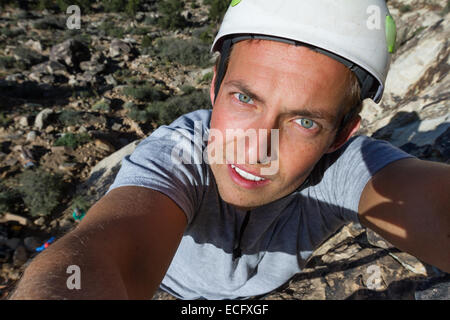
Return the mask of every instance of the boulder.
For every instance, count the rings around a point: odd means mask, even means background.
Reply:
[[[41,130],[43,129],[46,123],[46,121],[51,114],[53,114],[53,110],[48,108],[45,108],[47,109],[42,110],[36,117],[34,126],[38,129]]]
[[[133,48],[131,44],[121,40],[117,39],[113,39],[110,45],[109,54],[110,56],[114,58],[116,57],[128,55],[132,53]]]
[[[78,68],[80,63],[83,61],[89,61],[91,56],[89,48],[83,43],[77,40],[69,39],[62,43],[56,45],[51,48],[50,56],[50,60],[60,62],[71,68]]]
[[[91,202],[96,202],[105,194],[109,187],[113,182],[121,166],[122,161],[124,157],[130,155],[135,149],[140,142],[140,140],[136,140],[102,160],[91,170],[89,177],[86,182],[85,182],[78,187],[78,193],[80,194],[85,192],[94,190],[94,197]]]

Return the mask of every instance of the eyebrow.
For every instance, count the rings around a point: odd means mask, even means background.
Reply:
[[[334,123],[336,116],[333,115],[327,112],[320,111],[320,110],[303,109],[301,110],[294,110],[287,112],[288,114],[307,117],[313,119],[321,119],[329,121],[332,123]],[[257,94],[252,91],[248,85],[239,80],[230,80],[223,85],[228,86],[232,86],[236,88],[246,95],[254,100],[259,102],[265,105],[265,100]]]
[[[250,97],[254,100],[259,102],[265,104],[265,100],[261,97],[252,91],[249,86],[242,82],[243,81],[235,80],[231,80],[227,82],[226,81],[225,86],[231,86],[235,87],[241,91],[246,95]]]

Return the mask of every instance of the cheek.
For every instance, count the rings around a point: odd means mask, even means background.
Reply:
[[[211,119],[210,128],[213,129],[221,131],[224,133],[227,128],[231,128],[233,127],[229,125],[233,123],[233,119],[230,113],[221,105],[216,104],[212,112]]]
[[[299,179],[303,177],[308,174],[314,167],[317,162],[321,158],[324,153],[318,145],[318,144],[307,142],[303,142],[301,143],[297,143],[294,145],[288,144],[280,145],[280,168],[285,176],[290,180],[294,180]]]

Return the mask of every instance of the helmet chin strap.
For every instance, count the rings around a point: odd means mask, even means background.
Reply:
[[[357,65],[343,58],[328,51],[300,42],[282,38],[262,35],[235,35],[235,36],[226,38],[223,42],[221,50],[220,49],[221,55],[220,64],[217,73],[215,85],[215,95],[214,102],[215,104],[220,87],[225,75],[225,64],[229,57],[232,45],[239,41],[251,39],[260,39],[284,42],[298,46],[305,46],[315,51],[326,55],[342,63],[352,71],[356,76],[360,85],[361,91],[361,100],[368,98],[373,98],[377,92],[377,83],[372,75]]]

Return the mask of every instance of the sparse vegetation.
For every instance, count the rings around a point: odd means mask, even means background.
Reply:
[[[172,97],[166,100],[167,101],[153,103],[147,106],[146,111],[152,118],[157,119],[156,122],[160,125],[170,124],[172,122],[182,115],[199,109],[209,109],[211,104],[209,96],[207,92],[203,90],[197,90],[190,93],[190,94]]]
[[[156,46],[150,49],[154,55],[156,55],[165,62],[169,64],[175,62],[179,63],[186,66],[191,65],[202,67],[206,67],[212,64],[210,61],[211,57],[209,51],[209,45],[203,43],[200,39],[184,40],[176,38],[161,38],[156,40]]]
[[[110,102],[105,100],[100,100],[102,101],[99,101],[92,106],[92,108],[94,111],[98,111],[109,112],[111,111],[111,107]]]
[[[162,100],[166,98],[166,96],[163,92],[152,86],[148,85],[142,85],[138,86],[128,86],[123,89],[123,93],[127,96],[135,99],[141,101],[157,101]]]
[[[80,145],[84,144],[90,141],[91,139],[89,135],[90,134],[84,133],[78,134],[70,133],[66,133],[55,141],[54,145],[57,146],[66,146],[75,149]]]
[[[0,56],[0,69],[9,69],[14,68],[15,64],[15,60],[13,57],[9,56]]]
[[[33,25],[34,28],[42,30],[51,30],[53,29],[64,30],[66,26],[65,25],[66,20],[63,18],[62,18],[50,16],[42,18],[36,21]]]
[[[91,5],[92,1],[86,0],[39,0],[38,3],[37,8],[40,10],[46,9],[55,11],[56,12],[66,12],[68,6],[75,5],[79,6],[83,13],[84,12],[90,12],[91,10]]]
[[[64,193],[65,184],[60,175],[48,173],[42,169],[30,170],[32,169],[28,169],[20,174],[18,179],[20,184],[19,191],[21,192],[24,203],[29,210],[29,214],[32,216],[41,216],[50,215],[52,212],[60,203],[61,198]]]
[[[140,5],[141,1],[142,0],[102,0],[101,2],[105,10],[109,12],[117,12],[126,13],[127,15],[134,16]]]
[[[202,83],[210,83],[212,81],[213,77],[213,72],[209,72],[205,74],[204,74],[202,78],[199,81],[200,85]]]
[[[58,120],[64,127],[80,124],[83,122],[83,112],[71,110],[63,110],[58,116]]]
[[[89,202],[87,201],[85,197],[81,196],[77,196],[73,198],[71,208],[73,210],[78,209],[83,211],[86,212],[89,210],[90,206]]]
[[[195,88],[185,86],[186,93],[180,96],[171,97],[164,101],[158,101],[151,103],[146,106],[138,106],[133,103],[128,103],[124,106],[128,111],[127,116],[132,119],[138,122],[144,123],[149,121],[153,121],[160,125],[170,124],[179,117],[184,114],[200,109],[205,109],[210,108],[210,99],[208,93],[203,90],[195,90]]]
[[[117,38],[123,38],[125,31],[122,27],[116,25],[114,22],[110,21],[105,21],[98,27],[101,32],[110,37]]]
[[[212,22],[220,22],[222,19],[228,8],[230,1],[218,0],[204,0],[205,5],[210,5],[209,13],[209,17]]]
[[[210,46],[212,42],[214,39],[214,37],[217,32],[216,28],[211,25],[208,26],[205,26],[194,30],[192,34],[193,39],[194,38],[199,39],[205,44],[209,46]]]
[[[187,25],[185,18],[181,14],[184,8],[184,2],[179,0],[163,0],[158,2],[158,10],[161,15],[157,22],[160,27],[172,30],[185,28]]]
[[[145,35],[142,40],[141,46],[144,48],[147,48],[151,46],[152,44],[152,40],[149,36]]]
[[[401,5],[399,9],[401,13],[406,13],[411,11],[412,9],[410,5]]]
[[[443,17],[447,15],[450,11],[450,0],[447,0],[447,3],[443,10],[440,13],[440,15]]]
[[[10,118],[7,116],[6,116],[4,112],[0,112],[0,126],[5,127],[11,122]]]
[[[19,192],[4,185],[4,184],[0,182],[0,215],[1,217],[4,213],[9,212],[14,213],[17,209],[17,205],[22,201],[21,196]]]

